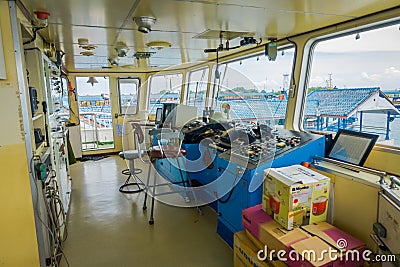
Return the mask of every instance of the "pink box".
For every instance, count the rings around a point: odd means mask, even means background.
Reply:
[[[268,222],[273,221],[273,217],[272,217],[265,212],[262,208],[262,204],[260,204],[246,209],[242,211],[242,224],[252,235],[258,239],[260,238],[260,225],[264,224]]]
[[[305,240],[292,245],[291,248],[300,254],[304,251],[316,251],[317,256],[324,255],[324,258],[317,261],[314,261],[310,259],[305,259],[297,261],[290,260],[286,263],[292,267],[301,267],[299,266],[309,267],[313,266],[322,267],[330,266],[335,267],[339,267],[343,266],[348,267],[353,267],[362,266],[364,261],[363,254],[366,248],[364,243],[346,232],[325,222],[323,222],[310,225],[300,227],[313,236],[310,240]],[[335,258],[329,259],[327,254],[323,254],[322,251],[326,251],[329,250],[335,251]]]

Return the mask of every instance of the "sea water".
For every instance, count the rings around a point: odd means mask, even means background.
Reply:
[[[378,143],[381,143],[396,146],[400,146],[400,117],[395,118],[389,125],[390,132],[389,133],[389,141],[385,140],[386,136],[387,115],[383,114],[363,113],[362,131],[379,135]],[[360,120],[358,118],[358,123],[350,129],[357,131],[359,130],[359,124]]]

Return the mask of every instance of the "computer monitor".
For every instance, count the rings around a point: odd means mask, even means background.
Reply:
[[[358,132],[347,130],[340,129],[336,135],[330,148],[327,157],[333,159],[361,166],[363,165],[377,140],[379,136],[377,135]]]
[[[163,108],[157,108],[156,113],[155,120],[155,124],[157,124],[161,125],[163,121],[162,117],[163,113]]]
[[[175,110],[174,119],[172,126],[173,127],[181,128],[182,127],[188,123],[197,119],[198,118],[197,111],[197,107],[193,106],[182,105],[178,105]]]
[[[197,119],[197,107],[189,106],[173,103],[165,103],[163,104],[162,113],[162,125],[163,127],[172,128],[180,128],[182,127],[189,122]]]

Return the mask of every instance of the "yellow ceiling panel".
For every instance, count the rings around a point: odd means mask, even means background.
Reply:
[[[208,29],[215,32],[224,31],[235,31],[250,32],[257,38],[265,39],[270,37],[283,38],[373,13],[379,10],[399,6],[399,0],[338,0],[334,1],[322,0],[182,0],[67,0],[60,1],[48,0],[23,0],[25,6],[30,14],[37,10],[42,10],[50,13],[48,29],[41,30],[41,34],[50,42],[56,43],[56,47],[66,53],[64,58],[67,69],[71,71],[84,68],[92,68],[97,69],[100,64],[107,64],[107,58],[114,53],[115,42],[123,41],[127,44],[130,50],[128,54],[129,59],[122,59],[130,63],[135,60],[131,56],[138,51],[147,51],[146,43],[150,41],[167,41],[173,46],[158,52],[149,60],[151,65],[162,65],[171,63],[192,61],[208,57],[202,52],[206,48],[216,48],[219,43],[218,38],[207,40],[192,38]],[[151,26],[151,31],[148,35],[137,31],[138,27],[132,18],[136,16],[150,16],[156,18],[155,24]],[[78,38],[87,38],[90,43],[99,46],[95,50],[95,56],[84,58],[80,55],[81,49],[77,46]],[[238,45],[239,37],[231,41],[231,46]]]

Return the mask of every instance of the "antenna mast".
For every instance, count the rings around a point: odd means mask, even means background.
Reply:
[[[283,74],[283,84],[282,91],[286,91],[289,87],[289,74]]]
[[[332,83],[333,79],[332,81],[332,73],[327,74],[329,75],[328,84],[328,89],[331,90],[333,88]]]

